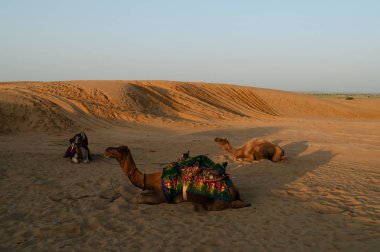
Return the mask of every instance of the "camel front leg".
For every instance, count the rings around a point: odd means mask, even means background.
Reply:
[[[175,204],[181,203],[185,201],[183,197],[183,195],[179,195],[175,197],[173,201]]]
[[[227,208],[228,208],[228,203],[224,200],[214,200],[211,202],[207,203],[207,210],[210,211],[218,211],[223,210]]]
[[[239,208],[248,207],[252,205],[250,203],[246,203],[240,200],[235,200],[231,202],[228,202],[224,200],[215,200],[212,202],[208,203],[207,208],[208,211],[218,211],[223,210],[227,208]]]
[[[165,199],[160,195],[154,192],[152,193],[142,193],[138,196],[137,201],[138,204],[157,204],[164,203],[165,201]]]
[[[249,162],[253,162],[255,159],[253,155],[249,155],[245,157],[244,160],[244,161]]]
[[[251,205],[250,203],[246,203],[240,200],[236,200],[231,202],[230,203],[229,207],[232,208],[240,208],[252,206]]]

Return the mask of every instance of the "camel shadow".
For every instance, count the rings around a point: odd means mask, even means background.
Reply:
[[[307,141],[300,141],[291,143],[281,146],[284,149],[287,156],[293,159],[294,158],[301,156],[299,155],[301,154],[308,149],[308,145]]]
[[[318,150],[302,155],[301,154],[307,150],[308,146],[307,141],[302,141],[300,142],[296,142],[285,145],[284,148],[288,155],[288,159],[277,163],[272,162],[267,160],[243,166],[238,169],[232,170],[233,176],[237,178],[236,181],[240,189],[243,198],[248,202],[253,203],[263,201],[275,190],[282,190],[285,186],[290,184],[300,178],[324,165],[329,163],[335,156],[331,151],[325,150]]]
[[[271,141],[274,144],[276,144],[283,148],[286,153],[287,156],[296,157],[297,157],[302,153],[307,150],[307,149],[309,146],[307,142],[308,141],[301,141],[290,143],[284,145],[280,144],[282,143],[282,140],[278,140],[279,139]]]

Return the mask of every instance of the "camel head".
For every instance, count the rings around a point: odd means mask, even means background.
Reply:
[[[129,154],[130,152],[129,148],[126,146],[120,146],[118,147],[108,147],[105,151],[104,156],[108,158],[122,159],[125,155]]]
[[[220,144],[221,145],[229,145],[229,141],[225,138],[220,138],[218,137],[214,139],[215,141],[216,142]]]

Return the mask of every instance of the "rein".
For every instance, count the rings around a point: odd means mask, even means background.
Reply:
[[[146,188],[146,175],[147,174],[143,173],[143,186],[142,190],[144,191]],[[104,158],[103,158],[100,160],[108,164],[118,166],[121,164],[117,163],[115,164],[108,161]],[[134,169],[129,172],[129,175],[134,176],[135,170],[137,169]],[[110,177],[112,189],[113,189],[115,193],[116,193],[116,192],[113,187],[112,183],[111,172],[110,173]],[[118,195],[120,194],[118,193],[117,193]]]
[[[111,169],[111,167],[109,167],[109,172],[111,187],[115,194],[110,201],[112,202],[121,196],[121,194],[117,191],[115,189],[112,182]],[[104,157],[100,159],[100,160],[110,165],[112,165],[119,166],[121,164],[117,163],[112,163],[105,158]],[[146,186],[146,175],[147,174],[143,173],[143,181],[142,190],[145,190]],[[134,168],[129,171],[128,177],[131,179],[131,175],[133,177],[137,168]]]
[[[116,191],[113,185],[112,180],[111,171],[111,167],[109,167],[109,171],[110,181],[111,187],[115,195],[110,199],[110,202],[112,202],[119,198],[122,195],[117,191]]]
[[[110,202],[112,202],[119,198],[121,195],[114,187],[113,185],[111,172],[111,168],[109,166],[109,172],[110,182],[111,188],[114,193],[114,195],[110,200]],[[113,165],[120,165],[118,164],[114,164],[110,162],[108,162],[104,157],[100,159],[102,161],[108,164]]]

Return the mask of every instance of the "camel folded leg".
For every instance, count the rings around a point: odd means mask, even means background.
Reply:
[[[210,211],[218,211],[223,210],[227,208],[238,208],[249,207],[251,204],[243,202],[244,201],[239,200],[235,200],[231,202],[230,202],[223,200],[215,200],[207,204],[207,210]]]
[[[138,204],[157,204],[164,203],[165,201],[165,200],[162,196],[157,194],[158,193],[143,193],[138,196],[137,201]]]
[[[224,200],[214,200],[211,202],[207,203],[207,210],[210,211],[218,211],[223,210],[227,208],[228,208],[228,202],[227,202]]]
[[[240,208],[252,206],[251,205],[250,203],[246,203],[240,200],[236,200],[229,203],[231,204],[229,206],[232,208]]]
[[[156,191],[152,190],[144,190],[144,191],[140,193],[143,195],[147,195],[156,194]]]

